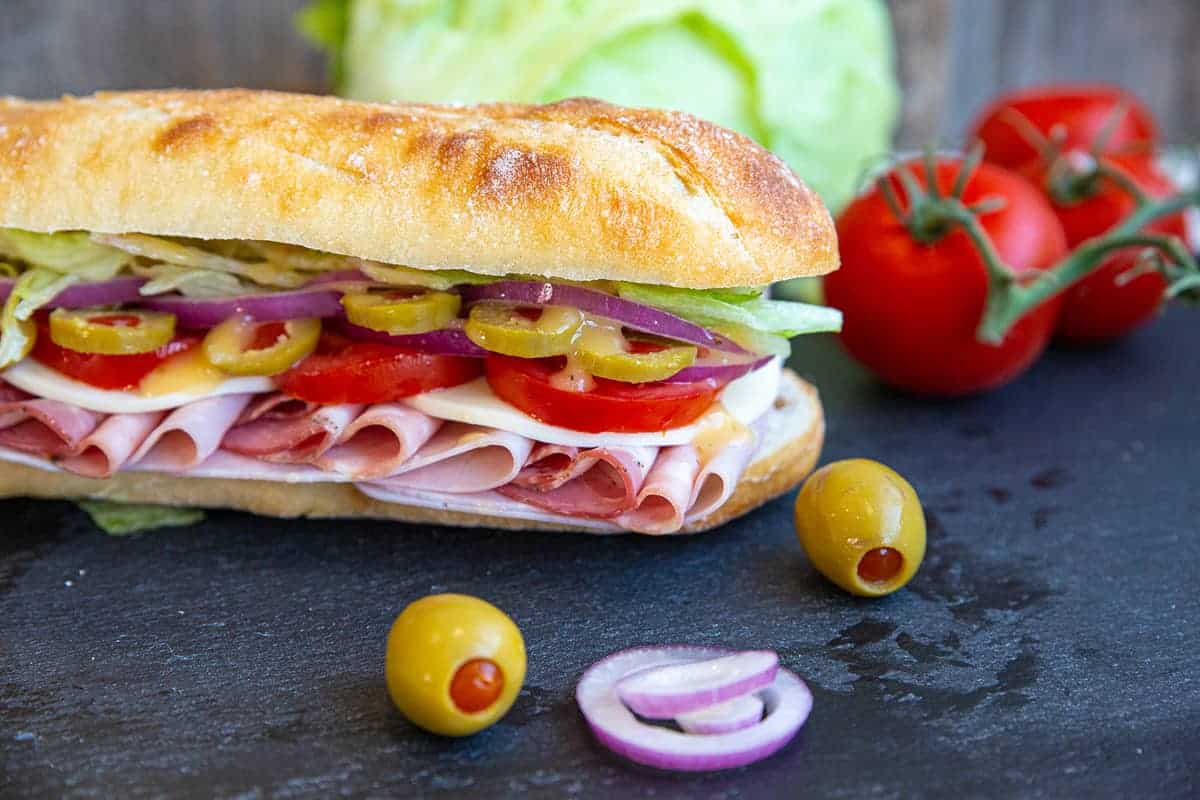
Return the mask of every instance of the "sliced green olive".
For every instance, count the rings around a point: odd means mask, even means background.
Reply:
[[[59,346],[77,352],[104,355],[130,355],[151,352],[168,343],[174,338],[176,321],[174,315],[160,312],[138,311],[69,310],[56,308],[49,316],[50,339]]]
[[[585,370],[595,376],[623,382],[642,383],[663,380],[675,374],[695,361],[697,350],[694,346],[644,346],[649,343],[638,343],[640,352],[630,352],[630,345],[618,327],[588,324],[575,342],[574,354]]]
[[[500,303],[480,303],[472,308],[464,329],[468,337],[479,346],[494,352],[522,358],[541,358],[566,354],[571,350],[573,340],[583,321],[583,315],[575,308],[563,306],[546,306],[537,314],[526,315],[521,307]]]
[[[795,521],[798,537],[814,567],[834,583],[852,594],[864,596],[881,596],[896,591],[913,577],[925,555],[926,527],[920,500],[912,487],[903,477],[880,463],[865,459],[850,459],[829,464],[811,474],[798,495],[795,507]]]
[[[321,324],[319,319],[302,319],[283,322],[256,323],[243,317],[234,316],[209,331],[203,342],[203,352],[209,362],[227,374],[243,376],[270,376],[284,372],[313,351],[320,336]]]
[[[353,324],[394,335],[417,334],[443,328],[457,317],[461,303],[461,297],[455,293],[436,291],[423,291],[409,295],[396,292],[347,294],[341,299],[349,321]]]

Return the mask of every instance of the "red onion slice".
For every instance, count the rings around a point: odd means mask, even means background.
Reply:
[[[353,324],[344,320],[340,320],[333,326],[347,336],[355,339],[393,345],[432,354],[482,358],[488,355],[488,351],[480,347],[468,338],[460,325],[420,334],[406,335],[394,335]]]
[[[172,294],[141,298],[138,304],[149,309],[175,314],[179,327],[203,329],[211,328],[236,315],[243,316],[255,322],[282,322],[294,319],[335,317],[342,315],[341,292],[328,288],[305,288],[297,290],[231,297],[197,298]]]
[[[73,309],[112,305],[120,305],[140,300],[139,290],[146,283],[146,279],[132,276],[126,276],[105,281],[75,284],[59,292],[45,307]],[[12,279],[0,280],[0,303],[6,301],[15,283]]]
[[[653,719],[667,719],[716,705],[749,693],[770,684],[774,679],[778,666],[778,656],[772,651],[747,651],[705,660],[652,668],[624,678],[616,686],[617,694],[631,710],[643,717]]]
[[[675,721],[685,733],[708,735],[728,733],[749,727],[761,721],[765,706],[762,700],[755,694],[747,694],[710,707],[678,716]]]
[[[704,735],[685,733],[641,721],[620,701],[615,684],[630,674],[647,668],[702,661],[729,655],[730,651],[713,648],[681,646],[627,649],[602,660],[586,670],[577,687],[576,699],[584,716],[597,739],[607,748],[640,764],[669,770],[704,771],[744,766],[767,757],[787,744],[805,722],[812,707],[812,695],[803,681],[786,669],[778,668],[773,682],[759,692],[767,711],[761,721],[743,729],[727,733]]]
[[[757,357],[746,357],[733,361],[702,359],[663,380],[669,383],[681,383],[694,382],[711,378],[724,382],[732,381],[767,364],[774,356],[768,355]]]
[[[506,301],[527,305],[558,305],[571,306],[588,313],[616,321],[632,329],[721,351],[737,353],[746,352],[739,345],[696,324],[664,311],[599,291],[573,285],[533,281],[500,281],[488,284],[457,287],[466,305],[486,300]]]

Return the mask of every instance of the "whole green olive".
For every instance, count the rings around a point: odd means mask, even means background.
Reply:
[[[835,584],[853,594],[870,597],[887,595],[904,586],[915,574],[924,556],[926,544],[926,524],[920,501],[914,489],[903,477],[883,464],[868,459],[850,459],[827,464],[808,478],[795,500],[795,522],[798,538],[814,567]]]
[[[446,736],[467,736],[497,722],[512,706],[525,679],[526,655],[523,639],[516,625],[504,612],[479,598],[458,594],[440,594],[424,597],[408,605],[396,619],[388,637],[385,668],[387,686],[393,702],[406,717],[422,728]]]

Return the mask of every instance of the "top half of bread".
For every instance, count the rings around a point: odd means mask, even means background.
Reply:
[[[750,285],[828,272],[838,265],[833,223],[820,200],[777,158],[741,135],[682,113],[618,107],[586,98],[545,105],[494,104],[474,107],[360,103],[325,97],[239,90],[110,93],[50,102],[0,98],[0,227],[265,240],[418,268],[463,268],[485,274],[525,273],[574,280],[609,279],[697,288]]]

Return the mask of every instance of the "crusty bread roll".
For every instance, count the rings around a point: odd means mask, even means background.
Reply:
[[[351,484],[328,483],[295,485],[265,481],[183,477],[159,473],[127,472],[102,480],[0,461],[0,497],[32,497],[50,499],[104,499],[123,502],[234,509],[281,517],[343,518],[362,517],[431,524],[530,530],[575,530],[596,534],[595,528],[499,516],[488,516],[378,501],[365,496]],[[789,370],[784,370],[771,427],[764,438],[768,443],[743,474],[733,495],[711,515],[683,528],[679,534],[709,530],[746,513],[794,487],[812,470],[820,453],[824,432],[824,419],[816,390]]]
[[[697,288],[755,285],[835,270],[837,253],[833,224],[821,201],[780,160],[743,136],[682,113],[623,108],[584,98],[539,106],[503,104],[471,107],[359,103],[328,97],[230,90],[114,93],[44,102],[0,98],[0,227],[275,241],[390,263],[426,268],[462,267],[483,274],[527,273],[573,280],[608,279]]]

